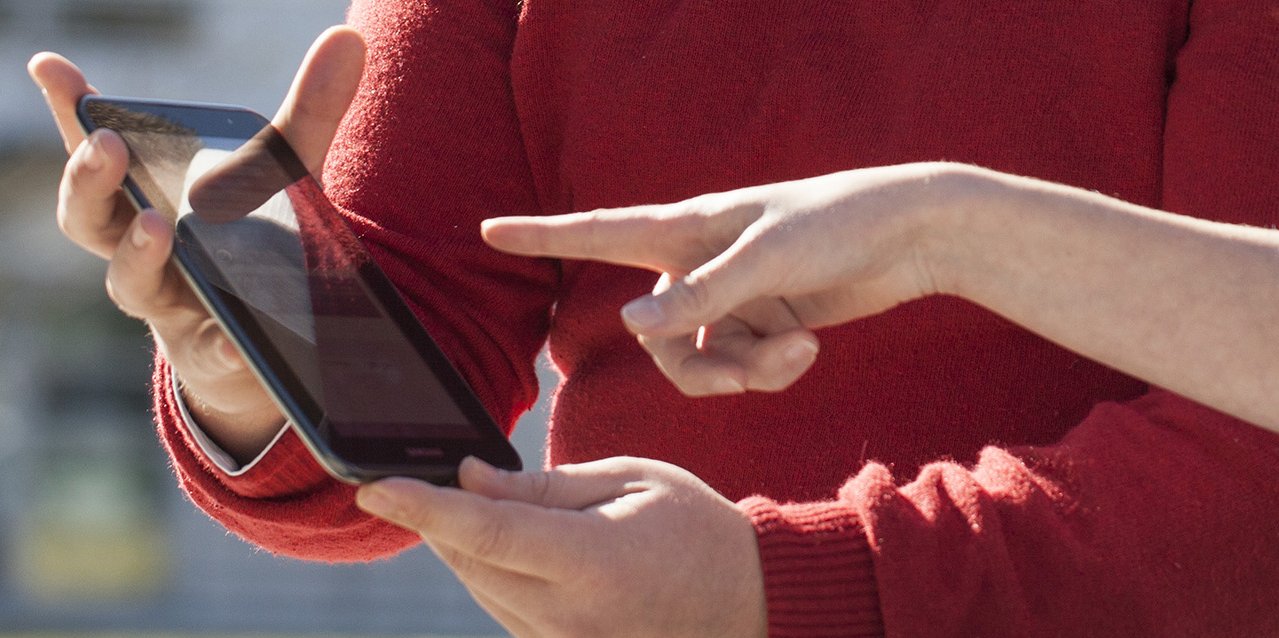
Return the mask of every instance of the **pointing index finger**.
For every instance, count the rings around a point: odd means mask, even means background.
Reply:
[[[671,234],[662,226],[667,225],[653,213],[653,206],[636,209],[600,210],[545,217],[508,217],[485,220],[481,226],[482,235],[489,244],[500,250],[520,255],[592,260],[659,271],[667,270],[674,262],[683,261],[678,254],[677,241],[657,242],[654,236]]]
[[[672,204],[649,205],[540,217],[504,217],[485,220],[480,227],[483,237],[493,248],[519,255],[591,260],[681,275],[689,273],[728,247],[759,213],[746,207],[720,207],[704,196]]]

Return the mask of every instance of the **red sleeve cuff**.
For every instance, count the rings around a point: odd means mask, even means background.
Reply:
[[[363,513],[354,504],[354,487],[331,478],[318,464],[295,433],[288,430],[256,464],[242,475],[232,476],[214,466],[183,425],[174,398],[169,365],[157,355],[154,379],[155,407],[160,437],[171,457],[180,485],[196,505],[238,536],[273,553],[305,559],[332,562],[366,561],[390,556],[421,541],[416,535]]]
[[[161,430],[161,436],[177,462],[179,469],[195,470],[237,496],[248,498],[276,498],[313,491],[332,480],[313,458],[303,443],[290,429],[282,434],[247,471],[235,475],[225,472],[207,457],[191,432],[184,425],[170,367],[161,357],[157,357],[155,371],[156,410]]]
[[[780,504],[762,497],[751,497],[739,503],[756,528],[767,603],[769,635],[773,637],[843,637],[884,635],[872,557],[866,534],[855,512],[838,501],[800,504]]]

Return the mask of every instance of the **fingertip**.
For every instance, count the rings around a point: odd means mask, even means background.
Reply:
[[[75,93],[76,98],[88,88],[83,75],[79,68],[67,58],[57,53],[49,51],[43,51],[33,55],[28,61],[27,70],[33,81],[45,91],[46,95],[50,93]]]
[[[140,217],[134,224],[129,234],[130,242],[134,247],[140,251],[146,251],[150,246],[152,242],[152,238],[145,224],[142,223]]]
[[[688,293],[689,289],[680,283],[664,291],[658,291],[635,299],[623,306],[620,313],[625,327],[633,334],[666,337],[695,333],[701,326],[711,324],[722,318],[722,314],[709,311],[704,302],[697,300],[690,300],[696,293]]]
[[[623,308],[623,316],[628,326],[634,333],[667,336],[690,334],[703,326],[712,325],[725,317],[730,309],[740,305],[739,298],[751,298],[735,288],[692,275],[680,278],[664,275],[665,282],[659,281],[652,294],[636,299]]]
[[[157,246],[161,247],[166,259],[172,234],[172,227],[168,220],[161,214],[153,209],[146,209],[138,213],[133,229],[130,233],[130,240],[136,249],[147,251]]]
[[[647,295],[631,301],[624,305],[621,310],[621,316],[628,330],[635,334],[644,334],[661,328],[667,322],[667,314],[658,299],[651,295]]]
[[[476,456],[466,456],[459,465],[458,475],[459,485],[464,489],[475,491],[492,486],[501,479],[501,471]]]
[[[806,369],[814,362],[819,351],[819,345],[816,340],[803,335],[792,338],[792,342],[785,346],[782,353],[783,359],[789,367]]]
[[[386,481],[378,481],[376,482],[362,485],[356,490],[355,501],[357,506],[362,510],[375,516],[387,517],[396,509],[396,502],[394,492],[385,485]]]
[[[74,154],[80,158],[81,164],[83,168],[91,172],[96,173],[101,171],[105,167],[107,159],[104,155],[100,140],[100,135],[90,134],[80,145]]]
[[[79,145],[73,153],[80,159],[84,168],[94,173],[100,172],[107,168],[114,169],[110,175],[112,182],[122,181],[127,168],[128,148],[122,138],[114,131],[107,129],[97,129],[88,135]],[[111,188],[119,187],[117,183],[112,183]]]
[[[535,218],[521,217],[501,217],[482,220],[480,228],[481,236],[488,245],[499,250],[516,254],[537,254],[535,237],[531,234],[536,231],[536,226],[527,224],[529,220]]]
[[[50,71],[51,71],[50,64],[62,65],[75,67],[66,57],[51,51],[42,51],[34,54],[29,60],[27,64],[27,70],[29,75],[36,84],[44,88]]]
[[[409,523],[407,513],[411,500],[420,499],[430,494],[421,488],[427,484],[412,479],[393,477],[362,485],[356,490],[355,501],[357,506],[365,512],[399,524]]]
[[[272,121],[314,176],[319,175],[334,135],[356,94],[362,77],[367,50],[362,36],[351,27],[338,26],[329,28],[317,38],[306,55],[285,98]]]
[[[502,218],[491,218],[480,221],[480,234],[484,241],[495,248],[500,246],[502,240],[501,231],[503,225]]]
[[[343,46],[350,47],[358,47],[363,50],[367,48],[366,42],[361,33],[356,29],[348,25],[334,25],[327,28],[321,35],[319,41],[330,42]]]
[[[109,128],[99,128],[92,132],[89,137],[98,141],[102,148],[113,155],[120,155],[122,159],[127,157],[128,151],[128,147],[122,136],[116,131]]]
[[[313,61],[325,57],[341,83],[336,86],[345,86],[353,94],[362,73],[367,55],[367,46],[363,37],[357,30],[345,25],[336,25],[328,28],[316,39],[308,55]],[[350,102],[349,97],[345,101]]]
[[[28,74],[37,85],[43,87],[40,75],[40,70],[45,62],[54,56],[61,57],[54,53],[49,51],[42,51],[34,54],[28,61],[26,67]]]
[[[747,364],[749,371],[751,388],[759,391],[776,392],[788,388],[801,378],[812,366],[816,360],[820,347],[815,335],[805,329],[798,329],[787,333],[765,338],[754,348]]]
[[[155,212],[137,214],[126,223],[122,223],[111,239],[101,238],[110,246],[103,251],[108,259],[107,284],[110,297],[125,314],[138,318],[152,319],[164,311],[170,301],[171,291],[166,288],[166,267],[171,248],[171,241],[160,241],[170,235],[151,218]]]

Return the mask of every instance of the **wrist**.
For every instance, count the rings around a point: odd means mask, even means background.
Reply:
[[[924,202],[920,207],[919,234],[916,239],[914,256],[921,275],[932,287],[931,292],[965,297],[974,279],[984,277],[984,264],[999,247],[999,230],[988,232],[991,224],[999,224],[994,213],[1001,208],[1015,207],[1016,187],[999,173],[975,166],[956,163],[940,163],[926,181]]]
[[[227,453],[237,464],[244,465],[258,457],[278,436],[286,422],[273,403],[251,406],[235,412],[222,410],[203,400],[178,379],[175,390],[194,421],[211,441]]]

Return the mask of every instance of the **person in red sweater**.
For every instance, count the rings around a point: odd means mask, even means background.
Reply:
[[[546,473],[498,474],[470,461],[462,469],[463,492],[392,480],[360,492],[360,504],[414,529],[408,531],[356,508],[353,489],[323,475],[190,296],[164,268],[171,231],[154,215],[131,216],[114,196],[128,160],[120,139],[106,131],[81,144],[69,108],[89,86],[64,60],[42,55],[32,63],[73,152],[58,209],[70,237],[110,260],[111,294],[127,312],[148,319],[157,340],[156,396],[160,433],[192,498],[233,531],[273,551],[325,561],[383,557],[427,537],[487,608],[516,634],[777,635],[1265,635],[1279,631],[1278,441],[1271,433],[1057,345],[959,295],[886,300],[879,314],[809,333],[797,316],[785,345],[821,345],[795,361],[787,390],[690,398],[669,383],[617,317],[624,303],[653,289],[652,273],[605,264],[502,255],[482,243],[480,221],[496,215],[542,215],[655,203],[874,166],[945,159],[1093,190],[1152,209],[1262,227],[1279,221],[1273,124],[1279,111],[1279,21],[1270,0],[1209,0],[1138,4],[862,3],[815,8],[794,2],[730,11],[713,4],[501,2],[356,2],[353,31],[331,31],[316,45],[276,121],[445,349],[497,418],[511,424],[536,395],[532,361],[544,340],[565,378],[556,394]],[[1168,329],[1193,334],[1203,311],[1166,306]],[[1026,274],[1029,290],[1053,286],[1072,272]],[[1126,270],[1147,266],[1125,246],[1106,263]],[[1038,309],[1069,325],[1079,303]],[[711,365],[714,380],[750,386],[753,380]],[[979,280],[963,293],[990,294],[999,279]]]

